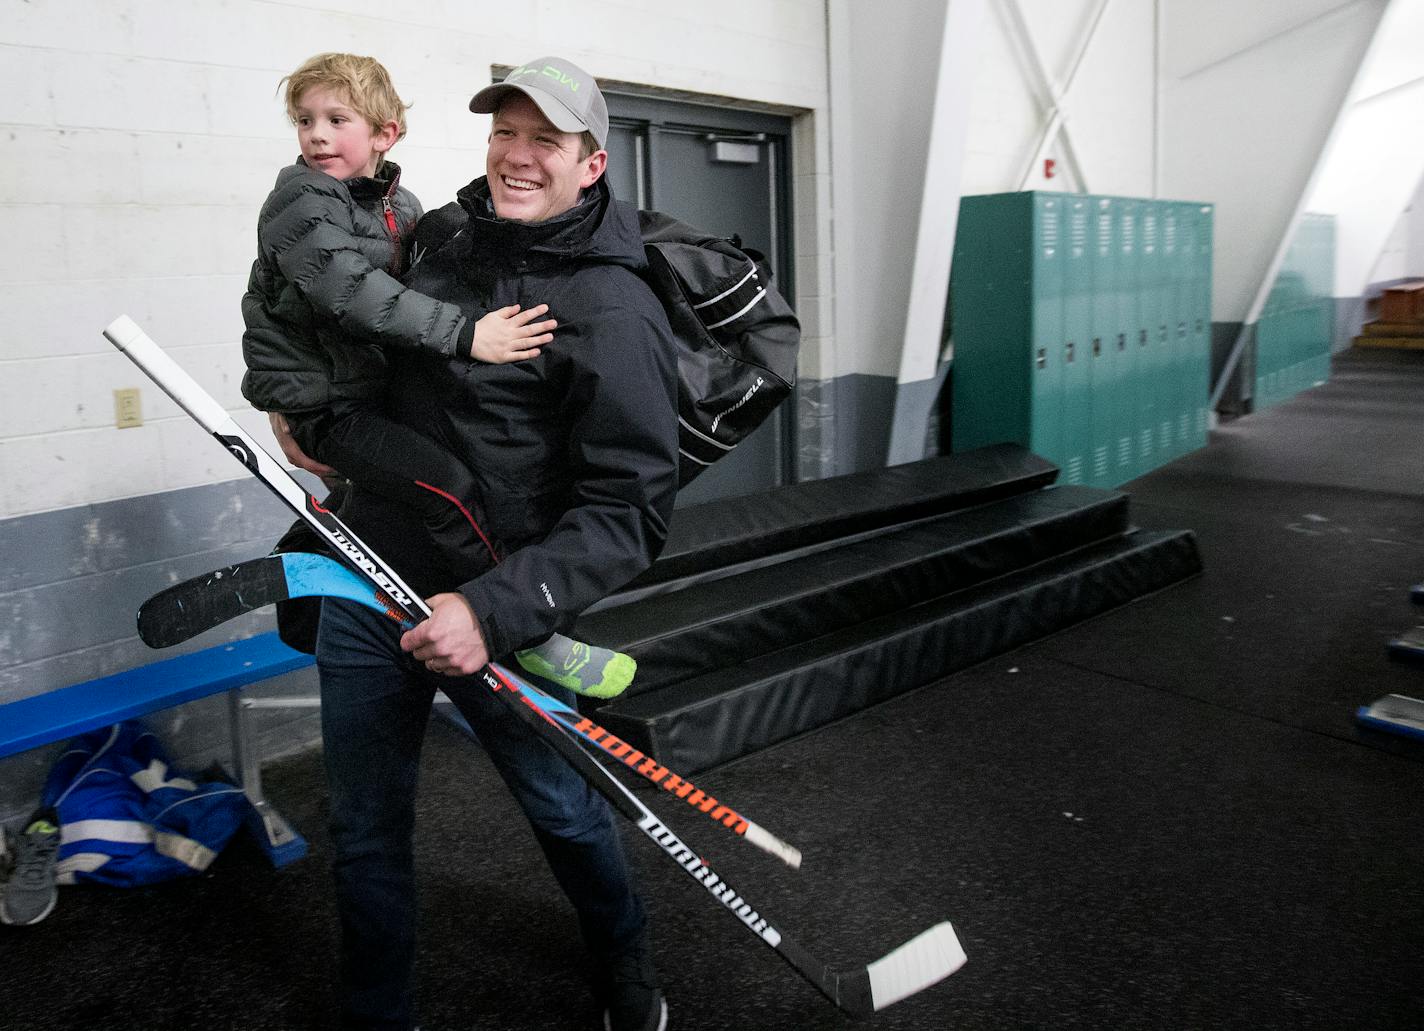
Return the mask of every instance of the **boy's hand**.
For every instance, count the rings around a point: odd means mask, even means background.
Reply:
[[[518,305],[510,305],[490,312],[477,321],[471,355],[474,359],[485,363],[500,364],[532,358],[539,354],[539,346],[551,342],[557,322],[552,319],[536,323],[532,321],[548,311],[548,305],[541,304],[522,311]]]

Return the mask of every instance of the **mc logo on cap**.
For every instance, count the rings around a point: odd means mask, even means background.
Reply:
[[[470,102],[470,110],[479,113],[493,113],[508,92],[517,91],[529,96],[553,125],[563,132],[590,132],[600,148],[605,145],[610,127],[606,102],[595,81],[586,72],[569,62],[557,57],[545,57],[522,65],[509,72],[501,82],[481,89]]]
[[[578,91],[580,84],[579,80],[567,72],[550,64],[544,64],[539,67],[526,65],[514,70],[507,75],[504,81],[507,85],[514,80],[532,76],[544,75],[554,80],[558,85],[566,87],[574,92]]]

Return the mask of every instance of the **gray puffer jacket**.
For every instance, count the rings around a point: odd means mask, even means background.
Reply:
[[[242,394],[260,410],[290,413],[319,410],[340,402],[367,402],[383,396],[386,376],[385,346],[427,350],[432,356],[469,358],[475,325],[455,306],[402,287],[397,278],[405,271],[407,242],[422,211],[414,195],[399,186],[400,168],[387,161],[375,176],[340,181],[306,166],[301,160],[281,171],[257,222],[259,247],[242,304],[245,327],[243,349],[247,370],[242,382]]]

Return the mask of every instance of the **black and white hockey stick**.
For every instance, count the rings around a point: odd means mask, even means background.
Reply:
[[[266,556],[219,569],[165,588],[144,602],[138,610],[139,637],[152,648],[172,647],[239,615],[291,598],[329,596],[349,599],[379,612],[408,628],[411,624],[383,591],[349,568],[324,555],[294,552]],[[557,698],[521,681],[523,693],[542,711],[571,730],[590,747],[594,746],[663,790],[675,795],[731,832],[797,869],[802,859],[800,851],[614,735]]]
[[[838,970],[823,963],[775,927],[712,870],[615,777],[579,746],[572,732],[547,713],[541,711],[518,679],[490,664],[476,675],[498,696],[516,703],[510,707],[582,774],[592,785],[729,911],[839,1008],[854,1015],[868,1015],[922,990],[957,971],[966,957],[950,922],[940,922],[871,964]],[[318,504],[279,463],[238,426],[228,413],[125,315],[106,327],[103,335],[137,365],[181,407],[334,547],[349,565],[381,589],[413,623],[429,616],[431,610],[341,520]]]

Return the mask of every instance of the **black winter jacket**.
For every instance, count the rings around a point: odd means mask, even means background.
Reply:
[[[676,493],[678,466],[674,345],[662,306],[636,272],[646,264],[635,207],[615,200],[601,180],[572,211],[543,223],[515,223],[494,217],[483,177],[457,195],[470,221],[461,233],[415,265],[406,282],[421,291],[456,303],[470,320],[500,306],[548,304],[559,328],[537,358],[508,364],[436,363],[393,352],[390,409],[399,420],[440,441],[476,473],[490,527],[509,554],[496,568],[464,584],[437,562],[419,520],[357,487],[341,514],[423,594],[459,589],[472,604],[492,656],[500,657],[570,628],[577,615],[648,567],[662,548]]]
[[[423,349],[442,356],[469,356],[475,327],[456,307],[407,290],[396,278],[406,269],[406,242],[422,212],[415,195],[399,187],[399,167],[387,161],[376,175],[340,181],[306,166],[301,160],[282,170],[258,217],[259,251],[242,304],[245,327],[243,349],[248,370],[241,383],[244,396],[259,410],[289,413],[318,410],[342,401],[367,402],[383,396],[387,370],[383,346]]]

